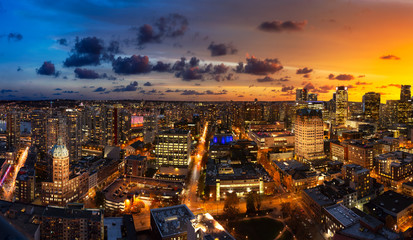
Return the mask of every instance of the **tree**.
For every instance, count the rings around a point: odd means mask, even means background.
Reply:
[[[261,206],[261,195],[258,193],[254,192],[253,197],[254,195],[255,207],[258,212],[259,211]]]
[[[105,196],[103,192],[99,191],[97,193],[96,191],[95,201],[95,205],[98,207],[102,206],[103,208],[105,201]]]
[[[235,192],[231,192],[233,193],[227,193],[224,205],[224,214],[225,214],[227,218],[234,218],[239,212],[238,206],[239,200]]]
[[[202,172],[199,178],[198,183],[198,194],[199,196],[203,196],[204,195],[205,185],[205,174],[206,173]]]
[[[247,196],[246,201],[246,210],[247,208],[246,212],[247,214],[254,213],[256,211],[254,197],[253,193],[249,193]]]

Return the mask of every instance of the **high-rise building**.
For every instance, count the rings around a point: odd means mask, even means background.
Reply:
[[[20,113],[18,112],[12,111],[8,113],[7,114],[6,120],[7,138],[7,148],[10,150],[14,149],[19,147],[20,141]]]
[[[36,148],[42,153],[46,153],[46,122],[47,116],[45,112],[41,110],[34,110],[31,114],[31,125],[32,135],[31,139],[32,141],[32,145],[37,147]]]
[[[308,101],[317,101],[318,99],[318,95],[315,93],[310,93],[312,94],[308,94]]]
[[[411,97],[411,85],[401,85],[400,100],[397,104],[397,123],[402,124],[409,124],[413,123],[413,103]]]
[[[406,102],[410,100],[411,100],[411,85],[401,85],[400,100],[402,102]]]
[[[79,112],[75,109],[66,109],[65,114],[66,125],[67,135],[67,147],[69,152],[70,160],[70,161],[74,162],[78,161],[81,157],[81,138],[82,140],[81,133],[81,128]]]
[[[385,118],[386,123],[390,124],[391,125],[397,123],[397,116],[398,100],[387,100],[386,103],[384,114],[382,117]]]
[[[171,129],[166,131],[165,131],[158,134],[156,139],[155,154],[156,164],[159,166],[166,166],[181,167],[185,168],[189,165],[191,140],[190,131],[183,130],[177,129]]]
[[[308,99],[308,91],[305,87],[304,89],[296,89],[296,101],[307,101]]]
[[[256,101],[254,102],[245,104],[245,121],[262,121],[263,117],[263,109],[264,111],[262,104]]]
[[[56,112],[47,118],[46,125],[46,151],[49,152],[57,142],[60,137],[62,141],[66,145],[67,143],[67,126],[64,117],[59,113],[61,112]]]
[[[308,161],[319,159],[324,157],[324,136],[322,114],[322,110],[304,109],[297,110],[297,115],[295,125],[295,151],[296,155],[299,160]]]
[[[348,119],[348,92],[347,87],[343,86],[340,86],[336,88],[336,96],[335,94],[336,99],[335,104],[336,106],[335,111],[336,109],[335,115],[336,125],[343,125],[345,124],[347,119]]]
[[[69,153],[61,138],[60,137],[57,143],[52,149],[51,152],[53,159],[53,166],[52,177],[51,182],[42,182],[42,192],[41,196],[42,204],[47,205],[51,205],[64,206],[79,197],[78,193],[79,187],[79,177],[70,178],[69,162]]]
[[[371,121],[378,122],[380,115],[380,93],[371,92],[367,92],[363,97],[363,109],[364,119],[368,121]]]

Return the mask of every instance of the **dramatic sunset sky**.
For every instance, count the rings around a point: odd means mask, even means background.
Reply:
[[[364,92],[374,91],[382,93],[382,102],[391,99],[399,99],[400,84],[413,84],[413,0],[407,0],[182,0],[168,1],[150,0],[17,0],[0,0],[0,100],[11,99],[137,99],[160,100],[224,100],[245,101],[257,98],[262,101],[295,100],[295,88],[306,87],[319,95],[319,100],[330,100],[337,85],[349,86],[349,101],[361,101]]]

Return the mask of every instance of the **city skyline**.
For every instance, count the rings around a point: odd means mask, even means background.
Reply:
[[[319,100],[330,101],[337,86],[348,86],[348,100],[361,102],[364,94],[372,91],[380,93],[382,103],[400,98],[400,85],[410,84],[412,75],[408,70],[413,60],[410,56],[413,51],[408,45],[413,37],[409,29],[413,23],[413,19],[410,15],[413,5],[410,1],[317,1],[301,1],[219,2],[177,2],[153,1],[149,3],[130,1],[38,1],[0,2],[0,17],[2,24],[0,35],[0,77],[1,81],[0,100],[94,99],[130,99],[196,101],[212,101],[221,100],[250,101],[256,99],[264,101],[276,101],[295,100],[295,90],[306,87],[310,93],[317,93]],[[180,58],[186,57],[185,64]]]

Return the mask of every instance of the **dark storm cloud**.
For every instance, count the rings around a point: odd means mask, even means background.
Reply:
[[[213,74],[212,79],[218,82],[225,81],[231,81],[235,79],[236,78],[234,73],[230,73],[226,75],[224,74],[220,74],[214,75]],[[196,86],[200,86],[200,84],[195,84]]]
[[[78,93],[80,92],[76,91],[69,90],[68,91],[64,91],[61,93],[71,94]]]
[[[122,87],[117,87],[111,91],[115,92],[125,92],[136,91],[138,88],[138,82],[136,81],[131,82],[129,85]]]
[[[134,74],[149,73],[152,69],[151,63],[149,62],[149,58],[146,56],[136,55],[134,55],[130,57],[124,57],[126,58],[119,57],[112,62],[113,71],[116,73],[121,74]]]
[[[203,91],[205,92],[201,92],[194,90],[183,90],[181,94],[179,95],[224,95],[228,93],[228,91],[227,90],[223,90],[216,92],[209,90]],[[168,91],[169,90],[165,91],[168,92]]]
[[[55,41],[60,45],[67,46],[68,46],[68,42],[66,38],[62,38]]]
[[[95,79],[100,78],[100,75],[96,72],[92,70],[79,68],[77,68],[74,70],[74,74],[75,72],[77,78],[84,79]]]
[[[400,60],[400,57],[398,57],[394,55],[384,55],[386,56],[381,56],[380,59],[387,60]]]
[[[222,63],[218,65],[215,65],[213,69],[214,69],[213,72],[215,74],[225,74],[229,69],[229,67]]]
[[[274,58],[275,59],[270,59],[260,60],[254,57],[251,57],[246,59],[247,62],[244,67],[244,64],[240,62],[236,69],[237,73],[247,73],[257,75],[263,75],[272,74],[279,71],[283,69],[283,67],[278,59]]]
[[[211,54],[211,56],[221,56],[226,55],[235,54],[239,51],[231,44],[226,44],[222,43],[220,44],[216,44],[213,42],[211,42],[207,49],[210,50]]]
[[[158,72],[167,72],[171,70],[171,64],[169,63],[165,63],[161,61],[159,61],[156,63],[157,64],[153,66],[152,70]]]
[[[101,55],[104,49],[103,40],[99,39],[95,37],[87,37],[80,40],[77,37],[76,42],[71,54],[64,62],[64,66],[69,67],[78,67],[88,65],[100,65]]]
[[[211,80],[220,81],[229,80],[233,80],[235,77],[233,73],[227,73],[231,69],[224,64],[212,65],[214,64],[206,64],[200,65],[200,59],[196,58],[197,57],[192,57],[188,62],[184,57],[174,63],[171,69],[171,71],[175,72],[175,77],[180,78],[185,81],[200,80]]]
[[[306,20],[302,21],[281,21],[277,20],[275,21],[266,21],[260,24],[258,28],[263,31],[269,32],[273,32],[292,31],[296,31],[301,30],[307,25],[307,21]]]
[[[43,75],[47,75],[49,76],[54,75],[56,77],[61,73],[55,70],[55,65],[49,61],[45,61],[41,67],[37,69],[36,70],[37,74]]]
[[[204,93],[196,91],[197,90],[185,90],[179,95],[204,95]]]
[[[288,92],[294,90],[294,86],[283,86],[281,90],[283,92]]]
[[[177,14],[171,14],[166,17],[162,17],[157,20],[153,25],[153,26],[149,24],[145,24],[138,28],[138,35],[137,37],[138,45],[143,45],[147,43],[158,43],[162,42],[166,38],[173,38],[178,37],[184,35],[188,28],[188,22],[187,18],[181,15]]]
[[[15,92],[19,92],[17,90],[5,89],[1,89],[0,92],[0,94],[8,93]]]
[[[191,67],[175,74],[176,77],[180,77],[185,81],[198,80],[202,79],[202,73],[199,67]]]
[[[264,78],[259,78],[258,77],[257,82],[273,82],[277,80],[269,76],[265,76]]]
[[[113,54],[117,54],[121,53],[120,47],[120,43],[117,41],[113,40],[111,41],[110,41],[109,45],[106,49],[107,52]]]
[[[258,77],[257,82],[277,82],[275,83],[280,84],[281,82],[285,82],[290,81],[286,78],[278,78],[278,79],[270,77],[271,76],[266,76],[263,78],[259,78]]]
[[[312,72],[313,70],[314,69],[310,69],[306,67],[304,68],[298,69],[296,72],[296,74],[307,74]]]
[[[21,41],[23,38],[22,34],[18,33],[9,33],[7,37],[8,39],[8,41],[13,41],[18,42],[16,41]]]
[[[348,81],[353,80],[355,77],[353,75],[349,74],[340,74],[336,76],[333,74],[329,74],[328,79],[333,80]]]
[[[106,91],[106,88],[100,87],[96,88],[93,92],[102,92]]]
[[[324,85],[322,86],[321,86],[317,88],[312,89],[312,92],[317,93],[328,93],[329,91],[334,89],[335,88],[334,85]]]
[[[145,82],[143,86],[151,86],[153,85],[149,82],[146,82],[146,84]]]

